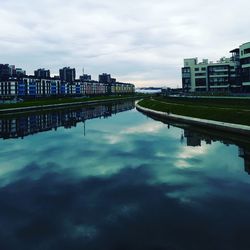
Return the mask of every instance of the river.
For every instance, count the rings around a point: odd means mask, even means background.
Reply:
[[[154,120],[137,111],[132,101],[103,105],[91,106],[75,109],[17,115],[0,119],[0,242],[0,250],[17,249],[21,250],[48,249],[125,250],[129,249],[182,250],[248,250],[250,245],[249,233],[250,229],[250,149],[248,143],[243,143],[215,135],[182,125],[173,125]]]

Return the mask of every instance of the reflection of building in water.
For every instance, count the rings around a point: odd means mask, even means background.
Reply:
[[[184,129],[184,137],[186,137],[187,141],[187,146],[193,146],[193,147],[197,146],[201,146],[201,140],[198,134],[192,132],[192,131]]]
[[[227,146],[232,145],[230,144],[236,145],[232,141],[223,139],[224,140],[222,140],[215,136],[205,135],[200,134],[196,132],[191,131],[193,130],[184,129],[184,135],[186,138],[187,142],[187,146],[193,146],[191,147],[201,146],[201,141],[205,141],[207,145],[208,144],[212,144],[212,142],[220,141],[222,143]],[[243,158],[244,160],[245,171],[249,174],[250,174],[250,149],[237,145],[239,148],[239,157]]]
[[[250,150],[245,148],[239,147],[239,157],[243,158],[244,160],[245,171],[249,174],[250,174]]]
[[[225,139],[221,140],[216,137],[201,134],[188,129],[184,129],[184,136],[186,137],[187,141],[187,146],[193,146],[193,147],[197,146],[201,146],[201,142],[203,141],[207,144],[212,144],[212,142],[220,141],[222,143],[228,146],[228,145],[233,144],[231,141]]]
[[[80,122],[84,122],[86,120],[101,117],[105,118],[117,113],[132,109],[134,108],[134,101],[125,101],[127,102],[85,107],[73,110],[48,111],[48,113],[32,114],[27,115],[14,118],[8,118],[0,120],[0,138],[6,139],[23,137],[29,135],[37,133],[54,129],[56,130],[59,127],[69,128],[74,127]]]
[[[184,134],[181,134],[181,137],[180,142],[183,143],[184,141]]]

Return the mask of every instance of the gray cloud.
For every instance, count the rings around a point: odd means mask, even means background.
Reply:
[[[126,0],[111,0],[106,2],[97,0],[74,0],[70,1],[58,0],[31,1],[1,0],[0,19],[1,23],[0,32],[1,62],[15,64],[24,68],[30,73],[38,67],[50,68],[53,73],[57,73],[59,67],[69,65],[76,68],[80,74],[82,66],[95,77],[102,72],[109,72],[121,80],[134,82],[138,85],[163,85],[176,86],[181,84],[180,69],[184,57],[206,57],[215,60],[222,56],[227,55],[229,50],[249,40],[250,32],[246,27],[250,20],[248,13],[250,5],[248,1],[242,0],[236,2],[194,0],[186,1],[180,0],[172,1]],[[235,16],[240,12],[240,16]]]

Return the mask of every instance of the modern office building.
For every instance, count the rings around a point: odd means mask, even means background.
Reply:
[[[76,77],[76,73],[75,68],[65,67],[64,68],[59,70],[60,80],[63,81],[68,82],[72,82],[74,81]]]
[[[208,61],[209,60],[204,58],[202,62],[198,62],[197,58],[184,59],[184,66],[182,69],[182,86],[184,92],[250,92],[250,42],[244,44],[237,48],[231,51],[232,56],[228,58],[224,57],[216,62]]]

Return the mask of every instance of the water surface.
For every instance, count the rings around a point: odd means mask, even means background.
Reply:
[[[74,110],[55,111],[47,113],[26,115],[1,119],[0,125],[0,201],[0,249],[109,249],[164,249],[177,250],[181,249],[194,250],[198,249],[241,250],[249,249],[250,213],[250,202],[249,149],[248,145],[206,135],[188,128],[183,129],[165,124],[147,117],[134,109],[134,105],[131,101],[112,105],[102,105]]]

